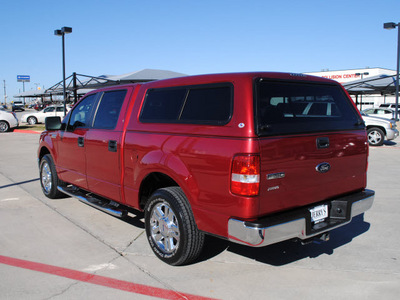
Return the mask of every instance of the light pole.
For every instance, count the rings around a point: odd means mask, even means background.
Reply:
[[[66,95],[65,78],[65,37],[64,39],[65,34],[72,33],[72,28],[70,27],[63,27],[60,29],[58,29],[54,31],[54,34],[58,36],[62,36],[62,53],[63,73],[63,88],[64,108],[64,117],[66,114],[66,103],[67,99]]]
[[[399,57],[400,53],[400,23],[388,22],[390,23],[384,23],[384,29],[396,29],[394,28],[398,27],[398,36],[397,55],[397,65],[396,84],[396,96],[395,115],[395,120],[398,121],[398,117],[399,93],[399,79],[400,59]]]

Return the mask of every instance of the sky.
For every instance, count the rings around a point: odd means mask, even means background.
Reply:
[[[256,71],[309,72],[325,70],[340,70],[378,67],[396,70],[397,30],[383,30],[383,22],[400,22],[400,0],[231,0],[80,0],[57,1],[51,0],[0,0],[0,102],[4,102],[4,79],[9,103],[13,100],[12,96],[22,92],[23,84],[17,81],[17,75],[30,75],[31,81],[25,84],[25,91],[38,87],[48,88],[62,80],[62,38],[54,35],[54,30],[65,26],[72,27],[73,32],[65,36],[66,70],[67,77],[73,73],[96,76],[103,75],[119,75],[148,68],[174,71],[191,75],[212,73]]]

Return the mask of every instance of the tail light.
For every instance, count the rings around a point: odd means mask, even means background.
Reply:
[[[259,194],[260,172],[260,157],[256,155],[239,155],[234,157],[232,165],[231,180],[231,193],[242,196],[256,196]]]

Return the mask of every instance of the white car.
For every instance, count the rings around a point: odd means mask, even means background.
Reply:
[[[26,123],[33,125],[39,123],[44,123],[46,118],[46,117],[53,116],[60,116],[62,119],[64,116],[64,107],[62,106],[49,106],[44,109],[38,112],[34,112],[22,115],[21,122]],[[69,107],[67,107],[67,112],[69,111]]]
[[[399,132],[396,127],[396,121],[377,117],[368,116],[361,112],[361,114],[366,126],[369,145],[374,146],[379,146],[383,145],[385,139],[388,140],[393,140],[399,136]]]
[[[394,119],[394,112],[393,110],[388,108],[384,108],[380,107],[381,108],[371,108],[363,110],[362,112],[368,116],[377,117],[388,119]]]
[[[0,110],[0,132],[6,132],[13,128],[18,127],[19,125],[18,120],[16,114],[12,112],[8,112],[3,110]]]

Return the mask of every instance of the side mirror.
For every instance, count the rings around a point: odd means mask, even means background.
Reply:
[[[53,117],[46,117],[45,122],[45,128],[47,131],[60,130],[61,128],[61,118],[57,116]]]

